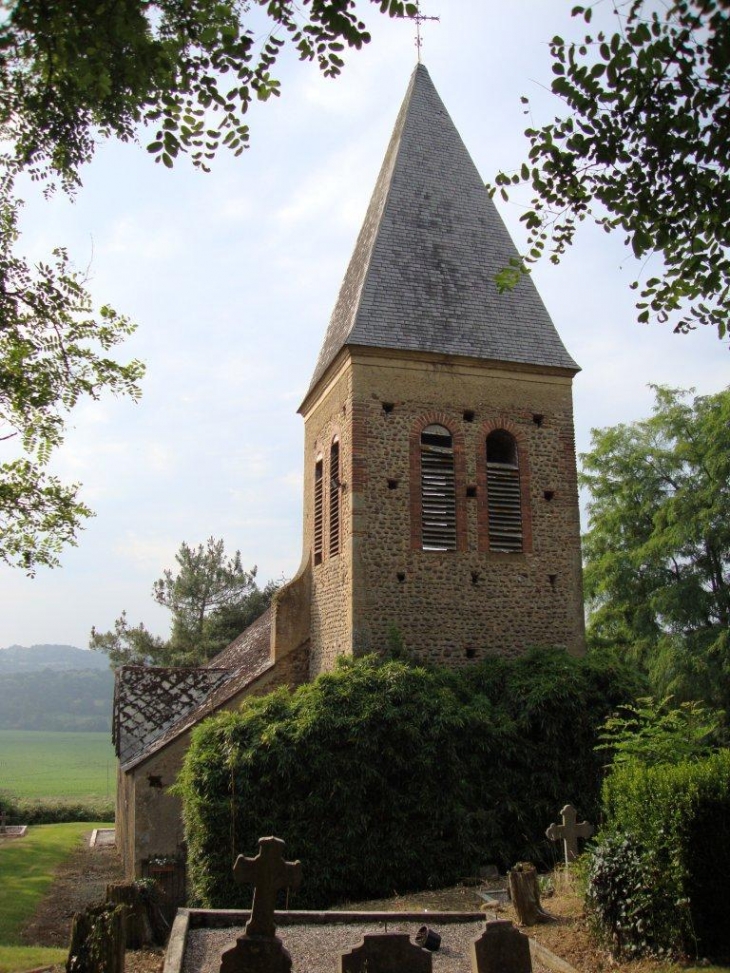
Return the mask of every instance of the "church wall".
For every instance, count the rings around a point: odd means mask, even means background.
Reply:
[[[584,649],[579,523],[570,377],[469,363],[401,356],[357,353],[353,367],[353,408],[361,428],[355,446],[355,460],[363,464],[360,487],[353,500],[356,509],[359,544],[354,551],[353,584],[358,597],[353,638],[355,654],[382,650],[394,625],[410,650],[421,659],[461,666],[491,654],[514,655],[533,645],[557,645],[579,655]],[[457,551],[423,551],[412,527],[420,506],[420,480],[415,467],[420,431],[429,421],[446,425],[453,434],[457,485]],[[485,540],[486,474],[483,459],[486,436],[492,428],[507,428],[520,443],[525,553],[503,554],[488,551]],[[476,487],[476,497],[466,497],[466,486]],[[471,422],[463,414],[473,412]]]
[[[305,416],[304,507],[304,559],[311,564],[310,676],[314,678],[319,672],[331,670],[338,655],[352,655],[352,572],[351,568],[353,483],[352,444],[351,373],[347,359]],[[330,512],[329,508],[330,448],[335,435],[340,437],[340,553],[332,557],[329,552]],[[324,470],[324,547],[322,563],[314,565],[314,490],[315,464],[318,457],[322,458]]]
[[[124,774],[118,763],[117,770],[116,804],[115,823],[115,844],[123,862],[130,865],[125,875],[131,880],[133,878],[134,844],[135,825],[134,816],[134,778],[128,774]]]
[[[133,867],[134,877],[142,877],[142,862],[150,858],[164,857],[177,858],[184,857],[184,837],[180,800],[168,790],[175,782],[189,744],[188,732],[153,756],[128,776],[134,777],[134,805],[136,838],[133,857]],[[130,869],[125,861],[125,872]]]

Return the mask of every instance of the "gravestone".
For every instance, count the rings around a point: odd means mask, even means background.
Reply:
[[[222,954],[221,959],[220,973],[290,973],[292,966],[291,956],[275,933],[274,915],[277,891],[284,888],[298,888],[301,881],[301,862],[286,862],[283,853],[285,842],[275,837],[259,838],[259,852],[254,858],[238,857],[233,869],[236,882],[240,884],[254,884],[254,890],[251,915],[245,929],[245,934],[236,941],[236,945]]]
[[[339,973],[432,973],[432,953],[412,943],[407,933],[386,933],[384,934],[364,934],[361,942],[340,956]]]
[[[472,943],[472,973],[532,973],[532,965],[528,937],[522,933],[508,920],[493,920],[487,922],[484,933]]]
[[[106,904],[88,907],[83,912],[73,914],[69,952],[65,967],[66,973],[124,973],[127,907],[123,905]]]
[[[588,838],[593,835],[594,829],[592,825],[586,822],[577,823],[577,813],[575,808],[568,803],[561,811],[562,825],[552,823],[546,831],[546,837],[552,841],[563,840],[565,861],[566,865],[578,858],[578,838]]]

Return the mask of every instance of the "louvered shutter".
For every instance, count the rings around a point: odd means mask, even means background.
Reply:
[[[315,466],[314,501],[314,562],[316,566],[321,563],[323,558],[323,460],[318,460]]]
[[[332,443],[330,454],[330,475],[329,512],[330,516],[329,523],[329,552],[331,557],[339,554],[340,548],[340,480],[339,457],[339,440]]]
[[[444,427],[428,426],[421,435],[421,505],[423,550],[456,550],[456,508],[454,462],[452,437]]]
[[[489,435],[487,442],[487,500],[489,547],[491,551],[511,553],[521,552],[523,548],[521,490],[516,444],[510,434],[500,430]]]

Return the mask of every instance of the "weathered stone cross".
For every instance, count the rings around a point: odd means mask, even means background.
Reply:
[[[565,863],[568,864],[578,858],[578,838],[590,838],[595,830],[592,825],[586,822],[577,823],[577,811],[572,805],[568,804],[561,810],[562,825],[552,823],[546,831],[546,837],[553,842],[562,839],[564,843]]]
[[[285,862],[283,852],[285,842],[275,837],[259,838],[259,852],[254,859],[238,856],[233,869],[235,881],[239,884],[254,884],[254,889],[251,916],[245,930],[247,936],[274,937],[276,929],[274,921],[274,915],[277,890],[289,887],[297,890],[301,882],[301,865],[299,861]]]

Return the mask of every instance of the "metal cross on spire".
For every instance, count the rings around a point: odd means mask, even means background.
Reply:
[[[415,45],[417,49],[417,57],[418,63],[421,63],[421,53],[423,42],[421,32],[421,26],[424,21],[433,21],[440,22],[439,16],[428,16],[421,13],[420,8],[420,0],[416,1],[416,13],[408,16],[408,18],[414,21],[416,25],[416,36]]]

